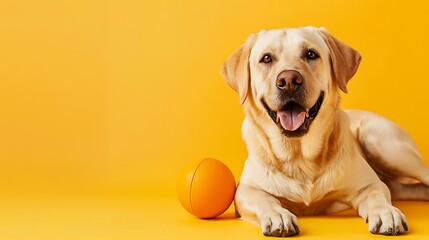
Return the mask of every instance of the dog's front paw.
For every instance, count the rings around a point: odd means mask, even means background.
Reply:
[[[297,217],[287,210],[281,207],[277,209],[272,209],[268,211],[264,211],[259,217],[262,231],[265,236],[282,237],[287,237],[297,235],[300,233],[299,227],[298,226]]]
[[[389,236],[399,235],[405,233],[408,229],[405,216],[400,210],[392,206],[387,206],[389,207],[380,208],[369,213],[367,220],[369,227],[369,231],[374,234],[379,234]]]

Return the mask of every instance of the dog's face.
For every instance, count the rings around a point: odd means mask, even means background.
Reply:
[[[314,34],[315,30],[309,31],[306,29],[289,29],[287,30],[276,30],[261,32],[258,36],[250,53],[249,62],[251,80],[250,82],[253,96],[259,108],[265,110],[286,136],[299,136],[307,132],[312,121],[317,115],[323,102],[325,93],[328,92],[331,77],[330,66],[329,49],[320,34]]]
[[[331,36],[326,30],[312,27],[304,27],[264,31],[250,36],[247,40],[227,61],[223,66],[222,73],[227,82],[238,92],[242,103],[249,106],[255,114],[262,113],[270,118],[283,134],[289,137],[300,137],[308,132],[311,124],[317,117],[321,109],[327,104],[333,104],[338,97],[340,89],[347,93],[346,85],[348,81],[355,73],[360,61],[359,53]]]

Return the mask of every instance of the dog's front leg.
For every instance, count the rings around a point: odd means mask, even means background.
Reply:
[[[298,226],[297,217],[288,210],[282,207],[280,201],[270,194],[260,189],[244,184],[239,184],[236,193],[235,198],[236,210],[242,219],[258,223],[262,229],[264,236],[287,237],[297,235],[301,232],[300,231]]]
[[[398,209],[391,204],[391,198],[390,193],[387,187],[383,182],[379,181],[380,182],[375,182],[362,189],[354,199],[352,203],[358,211],[360,216],[365,219],[368,224],[369,230],[372,234],[391,235],[398,235],[408,231],[408,228],[404,214]]]

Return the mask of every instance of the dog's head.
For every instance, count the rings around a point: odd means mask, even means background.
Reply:
[[[261,112],[270,117],[286,137],[298,137],[307,133],[311,124],[317,117],[326,104],[332,105],[339,100],[339,89],[347,93],[347,83],[355,73],[359,65],[361,58],[359,53],[344,43],[335,38],[323,28],[305,27],[303,28],[292,28],[264,31],[250,35],[245,43],[223,64],[221,72],[224,78],[231,87],[239,93],[241,103],[250,108],[257,116]]]

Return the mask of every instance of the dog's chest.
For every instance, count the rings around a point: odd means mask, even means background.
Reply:
[[[287,199],[293,202],[299,203],[303,203],[307,206],[314,202],[322,199],[330,192],[334,190],[333,182],[328,180],[328,179],[324,174],[320,174],[316,166],[307,166],[307,168],[296,166],[287,166],[282,172],[266,169],[265,176],[260,182],[260,186],[266,191],[275,196]]]
[[[268,180],[267,184],[268,188],[267,191],[271,193],[276,196],[288,199],[288,200],[299,203],[303,203],[308,206],[313,202],[322,199],[327,192],[321,190],[327,188],[324,186],[320,186],[319,182],[313,182],[307,178],[307,180],[301,179],[299,180],[291,178],[285,177],[281,178],[275,177],[277,179]]]

